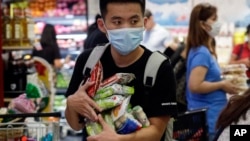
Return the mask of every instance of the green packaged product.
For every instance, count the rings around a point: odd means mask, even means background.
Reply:
[[[102,127],[98,122],[94,122],[89,120],[88,119],[85,125],[86,125],[86,130],[89,136],[92,136],[97,135],[102,132]]]
[[[106,98],[114,94],[114,90],[110,87],[104,87],[106,88],[101,88],[101,89],[97,91],[96,95],[94,97],[95,100]]]
[[[105,113],[102,114],[102,115],[105,121],[111,128],[115,130],[115,126],[113,120],[111,116],[111,113],[109,112]]]
[[[118,95],[130,95],[134,94],[134,88],[129,86],[117,84],[113,84],[113,85],[101,88],[98,90],[94,98],[95,100],[100,99],[102,99],[110,96],[115,94]]]
[[[123,102],[124,98],[123,96],[119,95],[115,95],[108,97],[104,99],[102,99],[96,100],[97,105],[103,110],[107,110],[115,107],[119,105]]]

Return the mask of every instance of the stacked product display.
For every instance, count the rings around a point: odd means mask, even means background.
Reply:
[[[223,79],[231,80],[233,83],[237,88],[237,93],[240,95],[244,93],[248,88],[247,82],[248,78],[246,74],[247,67],[245,66],[247,65],[241,64],[227,64],[229,65],[225,65],[221,67],[222,71],[222,75]]]

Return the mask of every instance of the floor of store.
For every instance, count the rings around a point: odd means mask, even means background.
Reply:
[[[82,141],[82,136],[78,135],[74,136],[70,135],[71,136],[66,136],[66,137],[60,140],[61,141]]]

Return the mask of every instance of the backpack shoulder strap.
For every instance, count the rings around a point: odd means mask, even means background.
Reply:
[[[146,67],[144,73],[144,77],[143,81],[144,85],[150,87],[154,86],[158,70],[161,65],[163,61],[167,59],[164,55],[157,51],[155,52],[153,52],[149,58],[147,62]]]
[[[99,47],[99,45],[94,48],[91,53],[87,60],[85,65],[83,69],[83,75],[88,77],[89,76],[90,76],[92,70],[99,60],[108,46],[111,44],[108,43],[103,46],[100,45]]]

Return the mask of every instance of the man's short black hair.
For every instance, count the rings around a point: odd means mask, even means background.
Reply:
[[[105,17],[107,13],[107,5],[110,3],[136,3],[140,4],[143,16],[144,16],[145,6],[145,0],[98,0],[100,1],[99,4],[100,11],[103,18],[105,18]]]

